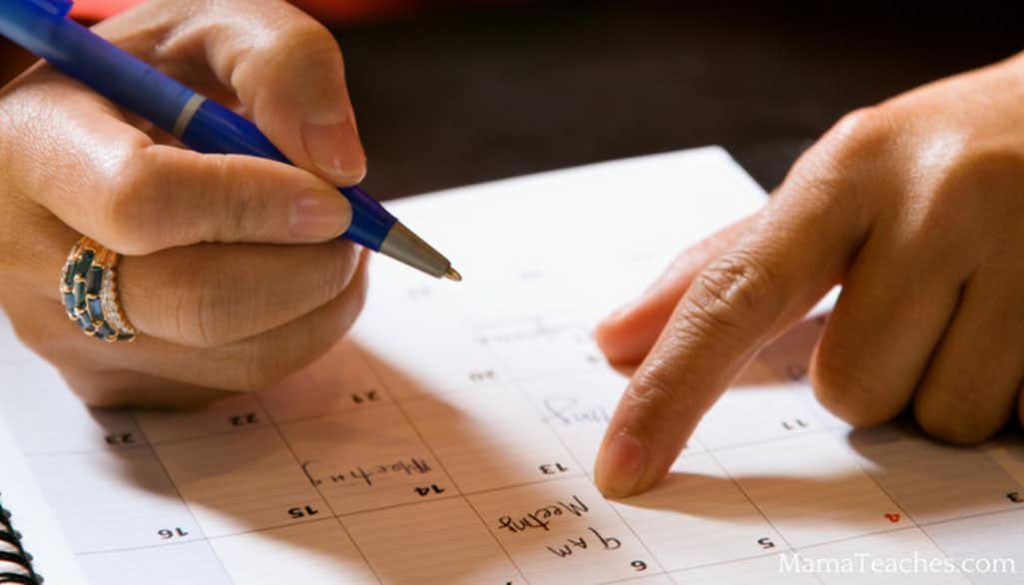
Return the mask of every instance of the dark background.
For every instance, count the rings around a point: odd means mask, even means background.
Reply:
[[[1002,59],[1024,48],[1021,2],[955,4],[888,2],[829,3],[759,2],[696,3],[643,0],[610,2],[512,1],[494,6],[428,8],[358,26],[334,27],[346,58],[349,83],[369,161],[368,190],[383,199],[578,164],[710,144],[723,144],[768,190],[777,184],[795,157],[846,111],[879,101],[920,84]],[[0,75],[28,62],[0,47]]]
[[[794,158],[846,111],[876,102],[925,82],[996,61],[1024,48],[1023,10],[1010,3],[988,5],[977,2],[944,9],[937,4],[866,3],[807,6],[797,3],[723,2],[713,5],[678,2],[536,2],[484,9],[427,11],[398,21],[336,30],[348,64],[348,79],[369,161],[367,188],[385,198],[583,163],[709,144],[723,144],[768,190],[777,184]]]

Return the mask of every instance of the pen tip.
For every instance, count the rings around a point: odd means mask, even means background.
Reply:
[[[458,282],[462,281],[462,276],[458,271],[451,267],[449,267],[444,275],[445,278]]]

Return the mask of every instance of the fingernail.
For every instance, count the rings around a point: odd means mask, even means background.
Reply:
[[[349,226],[352,214],[349,202],[339,192],[332,190],[311,189],[300,194],[293,202],[293,206],[290,227],[291,234],[295,237],[317,241],[330,239],[341,235]]]
[[[625,432],[621,432],[609,440],[599,454],[595,468],[595,479],[598,486],[605,495],[611,497],[625,497],[635,493],[643,480],[648,460],[648,451],[644,444],[637,438]]]
[[[309,122],[303,123],[302,136],[305,148],[314,165],[325,175],[339,185],[353,185],[361,181],[365,174],[365,157],[357,135],[352,116],[338,123],[320,124]]]

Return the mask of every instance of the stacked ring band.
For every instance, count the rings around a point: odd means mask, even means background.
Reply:
[[[133,341],[137,332],[125,316],[117,297],[116,266],[120,256],[87,237],[81,237],[71,250],[61,273],[60,291],[67,316],[79,326],[87,335],[110,342],[121,341]]]

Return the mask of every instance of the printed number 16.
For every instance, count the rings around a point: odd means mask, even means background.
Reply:
[[[176,537],[183,537],[189,535],[189,532],[179,527],[174,529],[162,529],[158,531],[158,535],[159,535],[161,539],[170,539]]]

